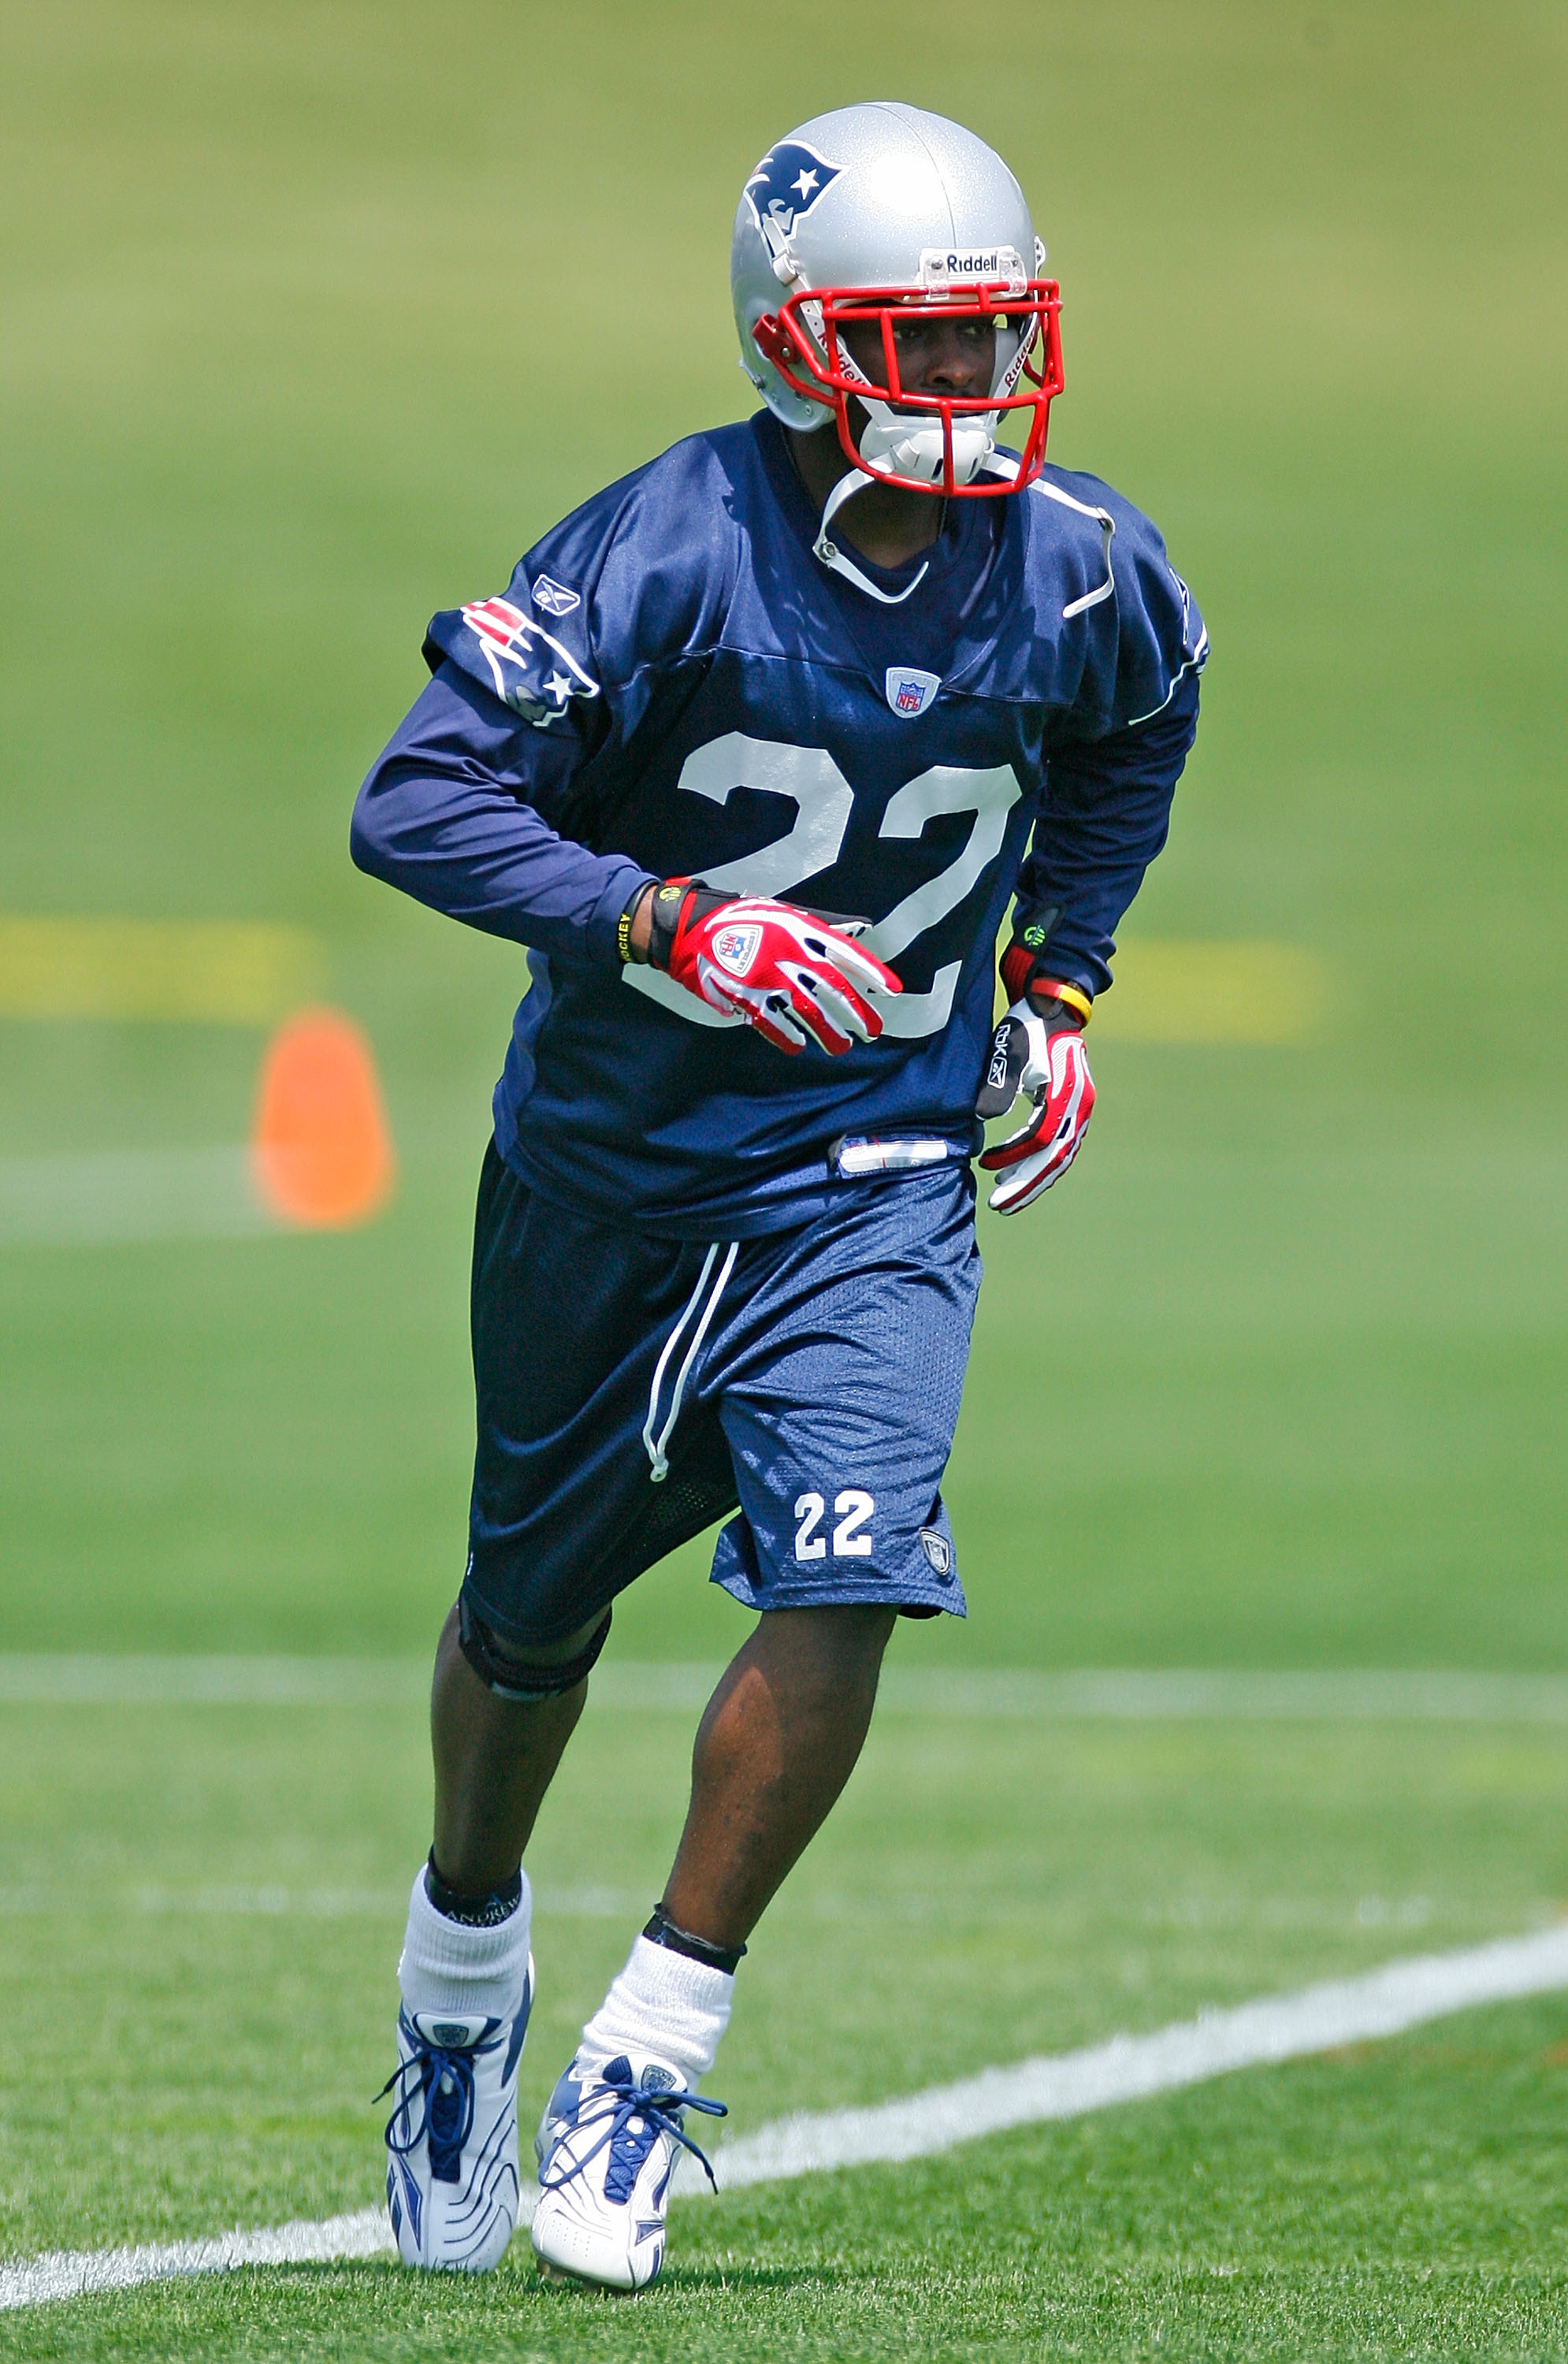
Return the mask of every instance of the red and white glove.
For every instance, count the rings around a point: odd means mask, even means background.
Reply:
[[[984,1121],[1004,1114],[1020,1093],[1033,1098],[1033,1117],[1018,1131],[980,1156],[981,1166],[1005,1175],[988,1199],[990,1209],[1007,1214],[1031,1203],[1067,1170],[1081,1145],[1093,1109],[1095,1092],[1079,1027],[1053,1006],[1045,1015],[1032,1000],[1019,1000],[1007,1009],[995,1030],[975,1113]]]
[[[689,879],[673,879],[653,890],[649,960],[715,1009],[740,1019],[781,1051],[795,1055],[812,1040],[832,1056],[878,1038],[884,1023],[873,999],[901,992],[900,979],[843,931],[864,923],[826,916],[762,897],[736,896]]]

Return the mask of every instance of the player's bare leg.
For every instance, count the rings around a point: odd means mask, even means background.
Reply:
[[[521,2191],[517,2098],[517,2066],[532,2002],[531,1898],[520,1868],[522,1849],[583,1703],[586,1684],[572,1658],[590,1662],[605,1620],[534,1656],[529,1671],[548,1680],[551,1663],[568,1678],[563,1691],[522,1701],[493,1691],[463,1656],[455,1608],[439,1639],[432,1692],[432,1737],[437,1779],[435,1848],[414,1881],[399,1970],[398,2061],[387,2089],[395,2097],[387,2137],[389,2214],[401,2256],[412,2266],[483,2270],[499,2261],[516,2224]]]
[[[749,1933],[839,1796],[864,1742],[895,1610],[867,1603],[766,1612],[720,1682],[696,1735],[688,1820],[663,1900],[601,2006],[549,2102],[539,2140],[541,2193],[531,2234],[543,2268],[623,2288],[639,2288],[660,2271],[671,2179],[681,2147],[696,2148],[687,2120],[718,2108],[698,2092],[728,2024],[736,1968]]]
[[[770,1611],[728,1668],[701,1722],[694,1748],[692,1796],[684,1830],[662,1901],[671,1922],[722,1950],[740,1947],[838,1798],[861,1752],[874,1704],[881,1659],[895,1613],[879,1606]],[[439,1644],[432,1695],[432,1739],[436,1778],[434,1857],[439,1875],[454,1890],[481,1896],[515,1877],[544,1797],[585,1702],[587,1678],[567,1693],[527,1702],[502,1698],[482,1682],[462,1653],[454,1608]],[[532,1653],[541,1665],[578,1654],[598,1620],[550,1652]]]
[[[459,1612],[455,1604],[439,1636],[432,1687],[431,1727],[435,1776],[434,1857],[439,1875],[453,1889],[474,1896],[496,1890],[517,1874],[539,1810],[587,1698],[587,1678],[564,1693],[526,1701],[500,1696],[481,1679],[463,1655],[459,1637]],[[582,1652],[603,1620],[597,1618],[561,1643],[532,1649],[529,1656],[539,1666],[565,1662]]]
[[[723,1678],[701,1722],[694,1750],[692,1795],[686,1823],[662,1903],[670,1923],[719,1949],[740,1948],[840,1795],[861,1753],[874,1704],[882,1658],[896,1613],[882,1606],[835,1606],[766,1613]]]

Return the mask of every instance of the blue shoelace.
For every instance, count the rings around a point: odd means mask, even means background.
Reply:
[[[717,2182],[708,2158],[683,2128],[679,2113],[687,2108],[716,2118],[728,2115],[726,2105],[678,2088],[651,2088],[635,2080],[628,2067],[624,2076],[601,2073],[594,2081],[598,2088],[588,2109],[579,2113],[578,2127],[606,2121],[604,2130],[590,2148],[556,2174],[539,2173],[542,2191],[559,2189],[580,2174],[608,2146],[612,2158],[606,2175],[606,2197],[617,2205],[628,2202],[638,2175],[658,2136],[666,2134],[698,2160],[717,2193]],[[559,2140],[552,2149],[552,2158],[563,2146]]]
[[[446,2049],[414,2033],[417,2049],[396,2068],[374,2100],[379,2101],[395,2092],[395,2105],[383,2137],[390,2153],[406,2158],[428,2135],[431,2172],[438,2180],[453,2180],[458,2158],[473,2127],[475,2107],[475,2054],[494,2050],[503,2041],[504,2030],[486,2042],[472,2047]],[[415,2124],[412,2104],[417,2093],[424,2098],[424,2112],[418,2124]],[[407,2132],[401,2138],[397,2132],[400,2121]],[[448,2165],[454,2172],[441,2173]]]

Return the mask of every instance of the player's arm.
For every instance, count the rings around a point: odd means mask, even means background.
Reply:
[[[447,916],[560,958],[616,961],[620,917],[643,887],[654,883],[643,867],[619,853],[599,854],[552,827],[538,806],[562,793],[588,750],[565,732],[546,748],[518,718],[449,660],[442,663],[361,787],[350,827],[350,851],[357,866]]]
[[[1024,1124],[979,1161],[1001,1176],[988,1202],[997,1212],[1013,1212],[1037,1199],[1066,1172],[1082,1143],[1095,1102],[1095,1087],[1083,1039],[1096,996],[1109,986],[1116,930],[1166,837],[1173,792],[1196,728],[1196,673],[1180,682],[1162,713],[1086,741],[1066,738],[1051,754],[1046,802],[1019,882],[1011,939],[1001,958],[1001,976],[1008,1005],[995,1031],[975,1110],[984,1121],[1003,1115],[1021,1094],[1033,1104]]]
[[[596,853],[550,825],[537,803],[569,804],[573,780],[593,751],[580,722],[540,745],[539,733],[449,660],[443,663],[365,782],[356,803],[350,840],[357,865],[448,916],[561,958],[604,962],[650,960],[710,1006],[746,1023],[780,1050],[796,1054],[811,1040],[833,1055],[881,1034],[877,999],[901,989],[893,973],[821,916],[764,898],[723,893],[689,879],[665,884],[623,855]]]

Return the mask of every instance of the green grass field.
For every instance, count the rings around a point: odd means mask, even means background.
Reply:
[[[307,929],[379,1057],[403,1177],[384,1219],[349,1234],[0,1249],[0,1652],[325,1653],[392,1661],[384,1709],[6,1706],[0,1715],[0,2249],[11,2258],[321,2216],[373,2202],[401,1901],[427,1834],[424,1738],[411,1679],[459,1577],[467,1476],[466,1227],[518,961],[362,880],[345,853],[352,790],[423,677],[417,642],[431,610],[502,586],[518,552],[570,505],[690,428],[742,413],[723,271],[735,189],[770,138],[823,106],[891,92],[968,119],[1015,162],[1062,279],[1067,378],[1052,455],[1102,473],[1159,519],[1215,635],[1201,739],[1129,937],[1299,946],[1332,978],[1332,1017],[1296,1046],[1102,1043],[1094,1137],[1067,1185],[1018,1223],[982,1222],[989,1279],[950,1485],[972,1616],[900,1634],[901,1666],[1568,1668],[1563,824],[1565,20],[1540,4],[1074,0],[962,21],[920,1],[768,15],[691,6],[475,8],[70,0],[1,25],[0,914],[268,921]],[[680,2207],[670,2278],[632,2305],[539,2288],[525,2247],[486,2283],[428,2286],[382,2264],[258,2271],[0,2315],[0,2355],[93,2357],[1560,2357],[1568,2354],[1568,1996],[1471,2013],[1404,2038],[982,2143],[909,2169],[866,2169]],[[760,1933],[715,2086],[740,2131],[1336,1974],[1548,1924],[1568,1905],[1568,1732],[1516,1725],[926,1720],[884,1715],[841,1811]],[[533,2108],[659,1886],[683,1805],[689,1717],[596,1712],[584,1725],[539,1835],[540,2016],[523,2071]],[[260,1030],[0,1018],[0,1160],[235,1143],[249,1122]],[[717,1660],[745,1629],[693,1548],[644,1582],[617,1615],[619,1659]]]

